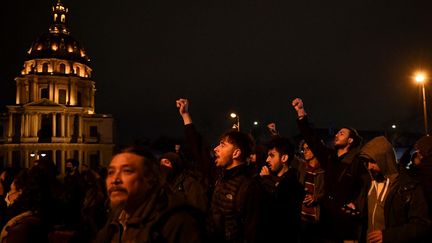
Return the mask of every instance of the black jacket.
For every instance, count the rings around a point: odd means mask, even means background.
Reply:
[[[131,216],[126,223],[126,230],[119,221],[119,217],[123,210],[122,206],[118,206],[111,211],[109,219],[106,225],[99,233],[95,242],[105,243],[116,242],[141,242],[145,243],[156,242],[184,243],[203,242],[203,229],[202,225],[204,221],[198,211],[193,207],[186,205],[180,205],[176,203],[174,198],[164,188],[156,188],[151,194]]]
[[[299,173],[296,169],[291,167],[289,170],[280,177],[272,175],[263,176],[260,181],[265,190],[268,200],[266,205],[265,222],[265,226],[264,230],[266,233],[265,241],[272,242],[297,242],[299,239],[301,220],[301,208],[305,193],[303,185],[299,181]]]
[[[324,179],[325,183],[324,187],[325,195],[322,200],[321,215],[321,222],[323,226],[323,233],[325,238],[342,240],[355,239],[358,237],[358,229],[359,225],[349,216],[344,213],[341,209],[345,204],[353,202],[357,199],[361,191],[363,181],[363,177],[366,172],[364,166],[355,158],[359,150],[353,149],[348,153],[338,157],[336,150],[326,147],[321,141],[321,139],[311,127],[306,116],[301,119],[297,119],[297,125],[306,142],[313,153],[318,159],[325,172]]]

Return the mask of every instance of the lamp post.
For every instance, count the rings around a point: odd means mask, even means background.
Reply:
[[[428,127],[427,112],[426,99],[425,86],[426,78],[425,74],[421,73],[417,73],[415,76],[415,81],[420,84],[421,84],[423,101],[423,106],[424,120],[424,124],[425,134],[428,135]]]
[[[231,118],[236,119],[236,123],[234,124],[232,128],[238,130],[236,131],[240,131],[240,126],[239,115],[238,115],[235,113],[231,113],[230,116]]]
[[[45,157],[46,155],[46,153],[41,152],[43,153],[33,152],[31,154],[30,152],[30,157],[35,159],[38,160],[41,158],[39,157]]]

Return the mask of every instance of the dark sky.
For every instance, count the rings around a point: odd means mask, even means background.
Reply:
[[[414,70],[421,68],[432,71],[432,1],[405,0],[379,1],[375,0],[343,1],[232,0],[228,1],[188,0],[139,0],[106,1],[98,0],[62,0],[69,9],[68,21],[72,36],[85,48],[90,57],[97,89],[96,100],[96,112],[113,114],[117,123],[119,140],[124,144],[136,138],[181,135],[182,127],[175,105],[175,98],[190,97],[192,115],[202,131],[213,136],[230,127],[228,113],[235,111],[240,114],[242,128],[246,130],[255,119],[262,122],[274,120],[283,134],[292,136],[295,132],[295,115],[290,104],[293,98],[301,96],[317,127],[339,126],[346,123],[359,129],[383,130],[395,122],[400,129],[421,130],[423,126],[421,98],[418,87],[410,80]],[[51,8],[55,1],[41,0],[4,1],[1,8],[0,83],[0,109],[5,112],[5,105],[15,103],[15,78],[21,70],[27,49],[39,35],[47,31],[51,23]]]

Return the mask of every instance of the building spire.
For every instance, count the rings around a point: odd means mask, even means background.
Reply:
[[[53,23],[50,27],[49,29],[50,33],[58,33],[69,34],[70,32],[67,26],[66,21],[68,10],[69,9],[65,8],[61,1],[62,0],[58,0],[55,6],[53,6]]]

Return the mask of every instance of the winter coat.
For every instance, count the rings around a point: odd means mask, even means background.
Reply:
[[[251,177],[246,164],[242,164],[224,172],[220,179],[216,182],[207,219],[207,228],[211,242],[256,242],[258,238],[257,234],[259,230],[258,226],[261,220],[262,204],[262,192],[257,181]]]
[[[322,200],[321,211],[321,218],[323,229],[324,238],[336,240],[346,240],[358,238],[358,231],[359,225],[348,215],[342,209],[344,205],[352,202],[356,200],[361,191],[362,179],[362,175],[365,169],[355,158],[359,150],[353,149],[348,153],[338,157],[336,150],[327,147],[322,143],[321,139],[311,127],[306,116],[301,119],[297,119],[297,124],[299,129],[310,149],[320,162],[321,167],[325,171],[324,178],[325,183],[324,187],[325,195]]]
[[[288,171],[281,176],[268,175],[261,177],[261,183],[265,189],[266,193],[270,200],[268,202],[265,221],[266,232],[270,232],[265,239],[269,242],[297,242],[299,239],[301,220],[301,208],[305,193],[303,185],[299,181],[299,174],[297,169],[291,167]]]
[[[165,189],[161,188],[151,192],[151,196],[144,201],[139,208],[132,213],[126,222],[125,229],[119,220],[123,211],[122,205],[114,208],[110,214],[109,220],[105,226],[99,233],[95,242],[105,243],[114,242],[132,242],[136,243],[140,242],[144,243],[157,242],[184,243],[203,242],[203,233],[201,216],[193,207],[185,205],[177,205]]]
[[[383,209],[383,218],[384,226],[382,230],[383,238],[383,242],[422,242],[422,241],[430,229],[430,221],[428,218],[428,210],[427,205],[423,191],[419,182],[411,178],[404,173],[399,173],[397,169],[396,158],[392,145],[388,142],[386,138],[381,136],[373,139],[364,145],[360,153],[360,157],[375,161],[380,169],[385,178],[386,183],[384,187],[382,196],[375,203],[380,204],[384,203]],[[364,210],[368,209],[366,215],[369,225],[376,219],[371,217],[382,217],[372,210],[372,205],[367,205],[371,200],[362,199],[365,204],[361,209]],[[368,194],[364,194],[369,198],[372,196],[371,192],[375,190],[373,187],[373,182]],[[362,233],[364,240],[366,237],[366,223]]]

